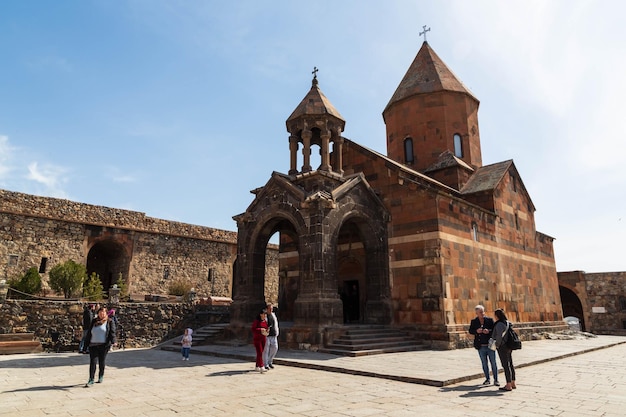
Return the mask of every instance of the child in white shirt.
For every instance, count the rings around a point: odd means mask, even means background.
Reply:
[[[186,328],[183,336],[181,340],[182,347],[181,352],[183,357],[182,361],[188,361],[189,359],[189,354],[192,343],[192,336],[193,330],[190,328]]]

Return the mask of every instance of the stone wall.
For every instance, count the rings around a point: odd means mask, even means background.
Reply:
[[[42,197],[0,189],[0,212],[10,214],[18,214],[53,220],[62,220],[66,222],[113,227],[118,228],[178,236],[215,240],[235,244],[237,239],[235,232],[228,231],[149,217],[145,213],[127,210],[87,204],[61,199],[46,197]]]
[[[600,334],[621,334],[626,335],[626,272],[613,272],[611,273],[589,273],[585,274],[587,296],[590,320],[590,329],[593,333]]]
[[[195,328],[213,322],[228,322],[228,307],[216,307],[176,303],[122,303],[116,309],[116,315],[127,336],[126,347],[150,347],[182,334],[185,327]],[[40,301],[6,300],[0,307],[0,333],[18,333],[31,332],[35,334],[36,339],[44,342],[50,339],[52,332],[58,332],[67,344],[76,347],[82,335],[82,316],[85,303],[68,301]],[[210,314],[200,314],[201,310]],[[199,315],[204,319],[196,319]]]
[[[237,233],[233,232],[148,217],[143,213],[0,190],[0,280],[19,276],[32,267],[42,268],[44,295],[51,293],[48,283],[48,271],[55,266],[68,260],[86,265],[89,273],[97,272],[106,290],[121,277],[136,300],[141,300],[145,294],[167,294],[171,283],[181,280],[194,287],[199,297],[219,296],[231,298],[233,269],[237,254],[236,247]],[[277,245],[268,245],[267,275],[276,278],[267,280],[269,294],[277,294],[277,268]]]

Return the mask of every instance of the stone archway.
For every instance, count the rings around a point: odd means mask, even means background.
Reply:
[[[384,205],[361,174],[346,176],[319,170],[291,176],[275,173],[265,186],[254,191],[256,198],[244,213],[234,217],[238,225],[238,238],[237,271],[235,279],[230,330],[238,335],[249,334],[249,323],[267,300],[265,296],[266,255],[268,242],[274,233],[281,232],[280,265],[278,274],[283,283],[282,289],[292,289],[293,297],[283,296],[283,303],[279,302],[279,313],[282,307],[290,308],[290,299],[294,308],[287,318],[294,318],[289,333],[293,342],[317,344],[323,343],[324,329],[343,324],[343,305],[338,292],[338,275],[339,261],[346,255],[341,248],[360,245],[361,267],[360,277],[363,287],[359,289],[360,311],[358,321],[375,324],[391,324],[390,287],[388,261],[387,225],[389,215]],[[286,253],[290,253],[291,261],[286,263]]]
[[[94,272],[99,276],[103,286],[104,291],[107,292],[112,285],[115,284],[121,275],[123,281],[127,283],[130,260],[123,245],[111,239],[100,241],[94,244],[91,248],[88,253],[86,266],[88,275],[90,275]]]
[[[239,227],[238,240],[238,257],[236,261],[237,266],[233,282],[233,302],[231,316],[231,326],[235,332],[237,327],[247,328],[248,324],[256,313],[269,301],[278,302],[278,311],[282,321],[293,319],[294,303],[298,295],[299,283],[299,234],[296,230],[298,226],[302,227],[294,217],[292,212],[268,209],[267,208],[256,214],[254,222],[244,222],[245,227]],[[279,253],[292,252],[296,254],[294,259],[286,264],[280,261],[276,277],[267,277],[266,259],[269,240],[279,232]],[[266,279],[275,279],[278,284],[274,293],[267,294]]]
[[[347,211],[336,235],[337,283],[344,307],[344,322],[351,323],[386,324],[391,323],[391,307],[389,303],[390,291],[387,261],[386,230],[385,223],[371,213],[359,209],[359,211]]]
[[[586,329],[584,317],[584,312],[582,304],[579,298],[576,293],[568,288],[563,286],[559,286],[561,300],[563,311],[563,317],[573,316],[579,319],[582,332]]]
[[[361,322],[364,316],[365,298],[365,290],[366,286],[365,273],[362,263],[362,259],[358,259],[354,256],[347,256],[339,260],[338,273],[338,289],[343,307],[343,316],[345,324]]]

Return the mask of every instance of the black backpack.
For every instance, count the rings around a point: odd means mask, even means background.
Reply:
[[[506,337],[506,345],[509,349],[514,350],[518,350],[522,348],[522,343],[518,335],[513,329],[512,325],[508,322],[508,329]]]

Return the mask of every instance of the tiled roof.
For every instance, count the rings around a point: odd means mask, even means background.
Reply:
[[[311,89],[292,113],[287,120],[287,122],[304,115],[331,115],[345,122],[342,116],[322,92],[318,87],[318,83],[316,77],[313,80]]]
[[[426,173],[442,169],[451,167],[460,166],[471,171],[475,170],[465,162],[459,158],[453,155],[451,151],[447,150],[440,154],[438,160],[424,171]]]
[[[460,192],[463,194],[468,194],[491,190],[495,189],[498,184],[511,166],[513,162],[512,160],[505,161],[485,166],[478,168]]]
[[[406,73],[386,107],[385,110],[395,103],[413,95],[443,91],[453,91],[467,94],[478,101],[468,88],[464,85],[431,48],[427,42],[424,42],[418,53]]]

